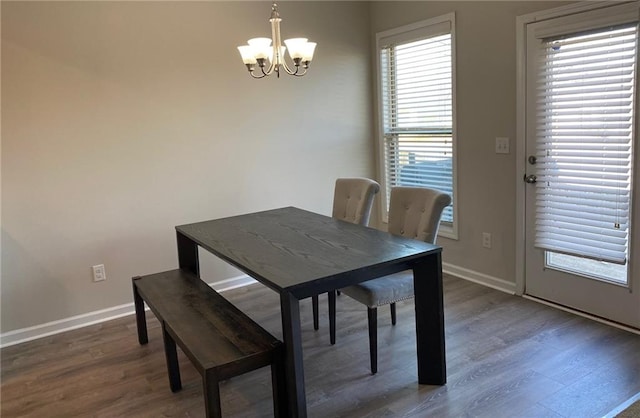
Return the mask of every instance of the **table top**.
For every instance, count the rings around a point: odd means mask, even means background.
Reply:
[[[411,268],[426,257],[441,252],[441,247],[420,241],[404,238],[371,228],[357,225],[293,207],[277,209],[179,226],[175,229],[205,249],[228,262],[277,292],[289,292],[298,298],[304,298],[371,279]]]

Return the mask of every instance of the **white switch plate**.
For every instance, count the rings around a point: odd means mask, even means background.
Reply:
[[[505,137],[496,137],[495,140],[495,153],[498,154],[509,154],[510,152],[510,143],[509,138]]]
[[[105,268],[103,264],[99,264],[101,265],[96,265],[92,266],[93,272],[93,281],[95,282],[102,281],[106,280],[106,275]]]

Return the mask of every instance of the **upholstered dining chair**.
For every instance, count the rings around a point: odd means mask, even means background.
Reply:
[[[372,207],[375,195],[379,191],[380,187],[378,183],[373,180],[366,178],[338,178],[335,183],[333,203],[332,217],[337,219],[342,220],[356,224],[367,226],[369,222]],[[319,330],[318,296],[312,296],[314,330]],[[329,302],[335,311],[335,291],[328,296],[334,298],[333,303]],[[334,329],[332,335],[336,335]]]
[[[441,217],[443,211],[451,202],[451,197],[447,194],[433,189],[412,187],[396,187],[391,190],[389,213],[388,231],[393,234],[430,243],[435,243]],[[413,278],[412,269],[401,272],[368,281],[341,289],[344,294],[367,306],[371,370],[372,374],[377,373],[377,307],[390,304],[392,325],[396,325],[396,302],[414,297]],[[330,336],[332,344],[335,343],[335,291],[333,296],[329,295],[330,310]]]

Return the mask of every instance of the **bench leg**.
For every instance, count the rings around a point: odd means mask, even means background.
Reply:
[[[313,320],[313,324],[314,330],[318,330],[319,328],[319,299],[318,295],[314,295],[313,297],[312,295],[312,304]]]
[[[134,277],[132,280],[135,311],[139,344],[143,345],[148,343],[148,336],[147,331],[146,318],[144,306],[144,302],[142,298],[139,294],[136,284],[136,280],[140,277]]]
[[[162,328],[165,352],[166,361],[171,392],[176,392],[182,389],[181,380],[178,360],[177,355],[177,350],[175,342],[166,329],[166,326],[163,320],[162,324]]]
[[[272,386],[274,413],[274,418],[282,418],[287,416],[287,398],[285,382],[284,359],[284,350],[280,349],[281,350],[276,350],[275,359],[271,364]]]
[[[205,401],[205,410],[207,418],[222,418],[219,388],[219,383],[214,374],[209,370],[205,370],[203,377],[203,389]]]

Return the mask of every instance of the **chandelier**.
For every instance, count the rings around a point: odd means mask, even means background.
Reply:
[[[305,75],[312,59],[316,45],[314,42],[308,42],[307,38],[295,38],[284,40],[286,46],[282,46],[280,30],[280,23],[282,19],[280,17],[277,4],[273,2],[270,20],[271,26],[272,38],[255,38],[248,40],[248,45],[239,46],[238,49],[247,68],[250,74],[254,78],[263,78],[275,72],[278,78],[282,67],[289,75],[300,76]],[[290,58],[293,62],[293,67],[287,64],[284,57],[286,49],[288,48]],[[257,64],[259,71],[254,72]]]

